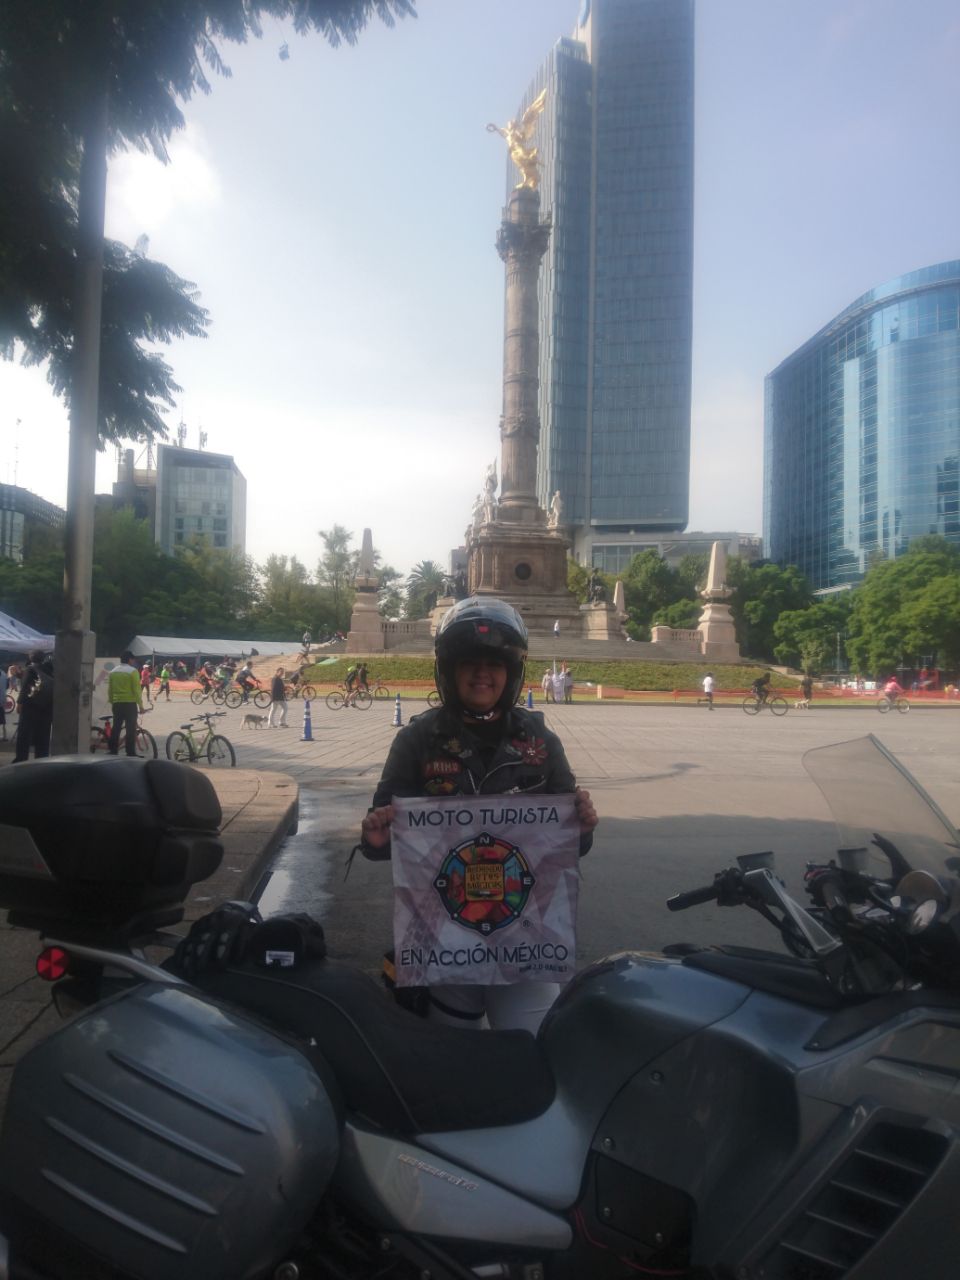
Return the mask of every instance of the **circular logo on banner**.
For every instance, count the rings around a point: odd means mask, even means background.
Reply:
[[[523,912],[536,880],[521,850],[504,839],[484,832],[461,843],[449,851],[433,883],[449,916],[464,927],[486,935],[516,920]]]

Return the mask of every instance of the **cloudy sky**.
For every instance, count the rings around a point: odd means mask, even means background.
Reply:
[[[209,335],[166,350],[184,395],[168,422],[185,421],[191,447],[206,430],[209,450],[232,453],[248,480],[247,551],[261,562],[269,553],[294,554],[312,568],[321,549],[317,531],[339,522],[357,534],[368,525],[385,559],[403,571],[422,558],[442,561],[460,540],[487,464],[498,452],[504,270],[493,246],[504,193],[503,143],[484,126],[513,117],[528,81],[555,39],[572,31],[580,0],[418,0],[419,18],[388,29],[374,22],[354,48],[333,48],[273,27],[258,41],[224,50],[234,76],[187,106],[188,128],[174,140],[168,167],[136,152],[115,157],[109,175],[108,234],[131,244],[144,233],[154,256],[197,285],[213,319]],[[762,403],[764,375],[862,292],[894,276],[959,255],[960,8],[950,0],[699,0],[697,14],[696,233],[691,528],[759,531],[761,525]],[[66,418],[40,372],[0,364],[0,475],[63,505],[66,493]],[[117,467],[112,449],[98,465],[98,490],[108,491]]]

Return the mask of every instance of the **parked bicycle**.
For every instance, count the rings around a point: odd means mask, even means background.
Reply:
[[[99,716],[100,724],[91,725],[90,752],[94,753],[100,750],[110,751],[113,715]],[[136,738],[137,755],[146,758],[158,758],[157,742],[151,733],[144,728],[138,718]],[[120,745],[119,749],[125,749],[125,726],[121,731]]]
[[[225,736],[215,733],[212,721],[223,716],[224,712],[200,714],[191,718],[191,722],[180,726],[180,731],[173,731],[168,735],[165,746],[165,752],[168,759],[189,763],[199,761],[203,755],[212,767],[235,767],[236,755],[234,747]],[[199,721],[204,721],[204,727],[194,726]]]
[[[371,693],[364,689],[354,689],[348,692],[344,685],[327,695],[325,700],[328,708],[336,710],[349,705],[361,709],[367,709],[372,705],[373,699]]]
[[[427,705],[432,708],[439,707],[442,702],[441,696],[438,690],[434,689],[427,694]]]
[[[907,714],[910,710],[910,703],[905,697],[897,695],[885,695],[878,700],[877,709],[881,714],[885,714],[892,709],[896,709],[900,714]]]
[[[374,684],[368,687],[368,691],[373,695],[374,699],[385,700],[391,698],[391,690],[384,684],[382,680],[378,677]]]
[[[743,698],[742,709],[746,714],[755,715],[759,713],[763,707],[768,707],[774,715],[785,715],[788,709],[788,704],[785,698],[778,695],[761,697],[751,694]]]

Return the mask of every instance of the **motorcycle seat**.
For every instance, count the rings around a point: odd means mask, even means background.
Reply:
[[[555,1096],[555,1080],[537,1039],[527,1031],[479,1031],[433,1023],[398,1007],[371,977],[349,966],[322,958],[290,970],[265,969],[252,962],[203,972],[195,982],[204,992],[251,1013],[285,1033],[316,1043],[335,1075],[347,1109],[378,1126],[398,1134],[436,1133],[523,1123],[547,1111]]]

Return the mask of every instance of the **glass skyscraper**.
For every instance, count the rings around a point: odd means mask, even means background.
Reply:
[[[541,163],[541,214],[552,218],[553,232],[540,277],[540,445],[537,495],[545,508],[556,490],[562,494],[564,523],[573,527],[575,555],[590,564],[595,536],[622,535],[624,549],[639,535],[683,530],[688,517],[692,305],[694,89],[694,0],[585,0],[572,37],[559,40],[530,85],[518,114],[546,87],[547,97],[536,135]]]
[[[164,552],[171,555],[177,547],[201,539],[216,548],[245,552],[246,481],[232,457],[178,446],[161,445],[158,450],[158,462],[156,476],[156,509],[155,540]]]
[[[893,557],[903,552],[912,537],[938,533],[960,547],[960,261],[951,261],[908,273],[861,296],[767,376],[765,385],[764,548],[771,560],[799,565],[815,589],[840,586],[860,579],[873,556]]]

